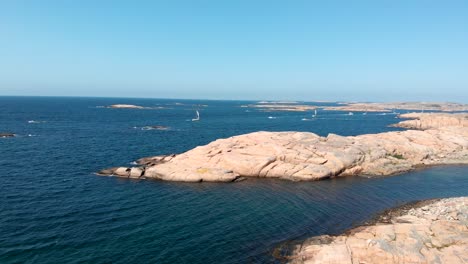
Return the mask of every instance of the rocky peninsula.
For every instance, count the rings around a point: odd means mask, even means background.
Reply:
[[[466,113],[455,114],[431,113],[409,113],[399,115],[400,118],[410,119],[411,120],[402,121],[394,125],[396,127],[400,127],[410,129],[417,129],[421,130],[432,129],[437,129],[449,126],[468,127],[468,114]]]
[[[464,111],[468,111],[468,105],[464,104],[443,102],[439,103],[435,102],[405,102],[383,103],[359,103],[343,103],[339,106],[334,106],[324,107],[324,110],[337,111],[350,111],[373,112],[388,112],[392,111],[396,109],[402,110],[423,111],[438,111],[445,112]]]
[[[429,117],[415,114],[412,118],[419,118],[418,129],[431,128],[426,130],[408,130],[346,137],[332,134],[324,138],[312,133],[300,132],[257,132],[214,141],[204,146],[197,147],[182,154],[150,157],[138,160],[139,167],[116,167],[100,171],[98,175],[114,176],[139,179],[148,178],[172,181],[197,182],[209,181],[228,182],[235,181],[242,177],[262,177],[286,179],[298,181],[305,180],[314,180],[353,175],[389,175],[403,172],[423,166],[450,164],[468,164],[468,127],[466,122],[454,123],[452,119],[433,114]],[[434,125],[434,117],[441,122]]]
[[[468,262],[468,197],[460,197],[437,200],[423,201],[388,210],[381,215],[372,223],[351,229],[343,234],[335,236],[323,235],[308,239],[298,246],[291,256],[287,257],[291,263],[381,263],[446,263],[455,264]]]

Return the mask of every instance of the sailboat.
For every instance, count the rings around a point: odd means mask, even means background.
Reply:
[[[199,121],[200,119],[200,115],[198,110],[196,110],[196,115],[197,117],[192,119],[192,121]]]
[[[317,109],[315,109],[314,114],[313,116],[312,114],[312,117],[316,117],[317,115]]]

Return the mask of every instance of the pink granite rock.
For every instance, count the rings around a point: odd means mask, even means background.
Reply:
[[[417,166],[460,163],[468,165],[468,126],[445,126],[423,131],[413,130],[345,137],[333,134],[323,138],[313,133],[299,132],[257,132],[214,141],[204,146],[200,146],[179,155],[159,156],[140,159],[138,162],[142,167],[144,177],[164,180],[196,182],[207,181],[233,181],[241,176],[248,177],[264,177],[294,180],[319,180],[332,177],[360,174],[371,175],[387,175],[407,171]],[[129,172],[126,168],[110,173],[106,173],[128,177]],[[427,123],[435,126],[443,121]],[[446,120],[446,114],[442,115],[441,120]]]
[[[399,263],[447,263],[454,264],[468,262],[468,197],[442,199],[438,201],[432,201],[424,206],[413,208],[389,217],[390,221],[381,222],[377,221],[374,225],[357,227],[341,235],[335,236],[324,235],[311,238],[305,241],[296,249],[292,256],[287,257],[291,263],[386,263],[390,264]],[[457,215],[457,219],[453,219],[453,214]]]

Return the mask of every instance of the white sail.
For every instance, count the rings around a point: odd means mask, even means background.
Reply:
[[[199,121],[200,119],[200,115],[198,110],[196,110],[196,115],[197,117],[191,120],[194,121]]]

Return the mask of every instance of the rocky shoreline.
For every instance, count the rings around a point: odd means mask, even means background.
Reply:
[[[335,236],[325,235],[313,237],[298,245],[291,256],[284,257],[292,263],[468,263],[468,197],[427,200],[408,204],[387,210],[375,218],[361,226],[349,230],[343,234]]]
[[[452,126],[461,127],[468,127],[468,114],[464,113],[455,114],[433,113],[409,113],[399,115],[400,118],[411,119],[409,120],[402,121],[392,126],[397,127],[412,129],[424,130],[431,129],[438,129],[444,127]]]
[[[337,111],[347,111],[370,112],[388,112],[393,111],[396,109],[402,110],[419,111],[438,111],[445,112],[468,111],[468,105],[464,104],[442,102],[438,103],[434,102],[405,102],[383,103],[359,103],[343,103],[339,106],[333,106],[325,107],[324,110]]]
[[[361,103],[357,102],[347,103],[341,103],[337,106],[322,106],[298,104],[298,102],[259,102],[255,104],[244,105],[240,107],[255,108],[265,111],[294,111],[301,112],[313,110],[320,108],[322,110],[329,111],[374,112],[389,112],[397,110],[426,111],[456,112],[468,111],[468,105],[464,104],[440,102],[442,103],[426,102],[406,102],[384,103]]]
[[[453,122],[452,116],[445,114],[414,114],[410,117],[418,120],[417,127],[422,130],[399,131],[346,137],[332,134],[324,138],[312,133],[298,132],[257,132],[213,141],[207,145],[198,147],[181,154],[149,157],[140,160],[137,167],[115,167],[100,171],[98,175],[140,179],[148,178],[172,181],[197,182],[209,181],[228,182],[236,181],[242,177],[267,177],[299,181],[304,180],[318,180],[335,177],[354,175],[370,175],[374,176],[395,174],[426,166],[450,164],[468,164],[468,122]],[[466,120],[466,115],[461,119]]]

